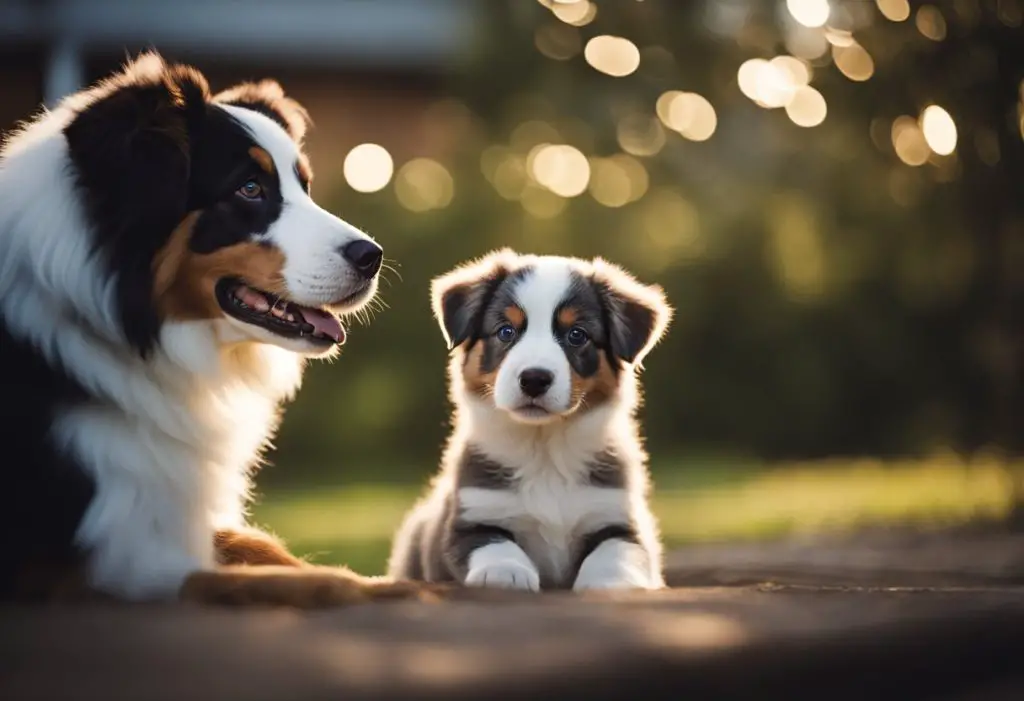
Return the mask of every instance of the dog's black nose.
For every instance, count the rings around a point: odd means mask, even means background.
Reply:
[[[532,368],[522,371],[519,377],[519,383],[523,393],[532,398],[536,398],[542,395],[549,389],[553,382],[553,374],[547,370],[536,368]]]
[[[341,249],[342,256],[353,265],[360,275],[367,279],[373,278],[381,267],[383,256],[382,248],[374,242],[364,239],[358,239],[347,244]]]

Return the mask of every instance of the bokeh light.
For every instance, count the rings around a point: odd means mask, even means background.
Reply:
[[[578,196],[585,191],[590,178],[590,165],[584,154],[573,146],[562,144],[542,144],[533,148],[526,159],[528,171],[535,181],[557,195],[568,198]]]
[[[639,50],[633,42],[625,38],[611,35],[600,35],[592,38],[588,41],[584,49],[584,57],[588,64],[598,71],[614,77],[623,77],[631,74],[638,69],[640,61],[640,55]]]
[[[454,195],[454,181],[451,174],[440,162],[427,158],[415,158],[403,165],[396,174],[395,185],[396,195],[401,205],[411,211],[418,212],[444,208],[450,204]]]
[[[894,120],[891,131],[892,142],[896,154],[905,164],[913,166],[920,166],[927,162],[930,154],[930,149],[922,131],[916,120],[909,116],[903,115]]]
[[[598,202],[607,207],[621,207],[644,196],[649,186],[649,177],[646,170],[638,160],[625,154],[617,154],[606,158],[595,158],[591,160],[592,175],[589,188],[591,196]]]
[[[558,216],[566,208],[567,200],[540,186],[529,184],[523,191],[520,201],[524,209],[532,216],[539,219],[549,219]]]
[[[597,8],[595,4],[586,0],[576,0],[573,2],[557,2],[552,4],[551,11],[558,19],[567,24],[575,26],[585,26],[595,19],[597,12]]]
[[[666,135],[661,123],[657,117],[638,114],[633,114],[622,119],[617,123],[616,135],[620,148],[627,153],[636,156],[652,156],[658,153],[664,146],[666,142]]]
[[[797,89],[806,84],[810,76],[809,69],[794,57],[780,56],[770,61],[758,58],[748,60],[741,64],[737,73],[737,78],[740,89],[743,94],[760,106],[769,109],[784,107],[793,97]]]
[[[945,38],[947,31],[946,23],[944,17],[939,9],[932,5],[923,5],[918,10],[915,17],[915,23],[918,30],[923,36],[934,41],[940,41]]]
[[[343,161],[343,176],[351,188],[359,192],[370,193],[383,189],[391,180],[394,169],[393,159],[388,151],[384,147],[374,143],[363,143],[350,150]]]
[[[920,128],[929,147],[938,155],[949,155],[955,150],[957,142],[957,130],[954,120],[946,110],[937,105],[930,105],[923,110],[920,121]]]
[[[827,115],[827,104],[822,94],[813,87],[805,85],[796,89],[791,100],[786,104],[785,109],[788,117],[797,125],[803,127],[813,127],[822,123]]]
[[[873,60],[869,53],[859,44],[854,42],[846,46],[834,45],[832,50],[833,60],[838,70],[849,79],[855,81],[867,81],[873,74],[875,69]]]
[[[827,0],[787,0],[786,5],[789,12],[794,19],[803,26],[813,28],[822,26],[828,21],[830,13],[830,8]]]
[[[881,14],[887,19],[894,22],[902,22],[909,18],[911,10],[908,0],[876,0],[878,8]]]
[[[572,27],[557,23],[547,23],[538,28],[535,33],[534,40],[535,45],[540,53],[545,56],[557,60],[566,60],[575,56],[581,51],[582,43],[578,31]]]

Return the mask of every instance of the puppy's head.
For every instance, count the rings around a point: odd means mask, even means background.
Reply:
[[[432,284],[433,309],[449,347],[458,350],[453,367],[462,390],[484,399],[520,422],[537,424],[561,419],[617,399],[624,382],[633,382],[633,371],[664,334],[672,314],[660,287],[641,284],[623,269],[599,258],[591,261],[563,257],[520,255],[503,248],[435,279]]]
[[[99,251],[114,285],[121,330],[144,355],[156,344],[169,324],[203,325],[211,330],[220,343],[256,342],[273,344],[311,357],[329,354],[346,339],[338,316],[361,308],[376,292],[383,251],[370,237],[319,207],[310,197],[311,170],[301,145],[308,122],[305,110],[272,81],[241,85],[213,96],[203,76],[192,68],[167,64],[157,55],[147,53],[104,82],[64,101],[72,115],[63,131],[78,192]]]

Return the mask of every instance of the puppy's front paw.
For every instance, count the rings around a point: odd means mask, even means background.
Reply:
[[[657,589],[659,586],[641,573],[625,571],[610,571],[600,572],[591,571],[580,573],[573,587],[574,591],[599,590]]]
[[[539,575],[536,570],[524,564],[513,561],[486,564],[470,570],[466,577],[465,583],[469,586],[519,589],[523,590],[540,591]]]

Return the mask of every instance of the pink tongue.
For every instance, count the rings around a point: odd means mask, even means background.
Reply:
[[[330,338],[334,339],[336,343],[341,344],[345,342],[345,331],[337,319],[331,314],[318,309],[303,307],[299,307],[306,322],[314,327],[315,331]]]

